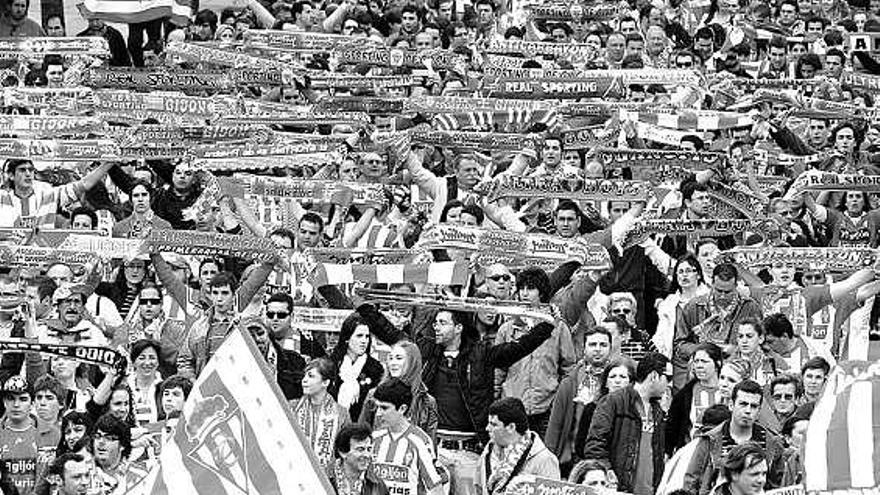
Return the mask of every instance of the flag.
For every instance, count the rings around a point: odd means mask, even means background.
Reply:
[[[839,367],[832,373],[810,419],[807,431],[804,460],[806,491],[810,493],[876,493],[880,483],[880,363],[848,362]]]
[[[171,22],[180,26],[188,25],[193,14],[191,0],[85,0],[81,7],[83,17],[88,18],[93,17],[109,22],[115,22],[128,24],[145,22],[163,18],[169,17]]]
[[[356,281],[366,283],[399,284],[407,283],[416,284],[428,283],[438,285],[465,285],[469,276],[468,265],[466,261],[449,261],[447,262],[436,262],[418,265],[406,264],[381,264],[375,265],[319,263],[313,275],[314,286],[349,284]]]
[[[163,448],[158,463],[138,486],[129,491],[129,495],[230,495],[235,494],[262,495],[291,494],[332,495],[334,491],[310,449],[268,367],[250,336],[236,328],[216,352],[194,384],[172,438]]]

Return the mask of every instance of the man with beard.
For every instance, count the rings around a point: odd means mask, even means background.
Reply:
[[[578,434],[578,429],[585,406],[593,402],[599,397],[602,373],[609,360],[612,336],[606,328],[597,326],[589,329],[585,336],[584,357],[574,369],[562,381],[557,390],[544,440],[547,446],[559,459],[562,473],[567,474],[576,462],[574,450],[574,441]]]
[[[13,0],[9,3],[7,13],[0,18],[0,37],[45,37],[46,34],[40,24],[28,18],[27,14],[30,4],[30,0]]]
[[[53,343],[76,344],[96,346],[106,346],[108,342],[102,331],[93,323],[85,318],[85,307],[86,297],[81,286],[62,286],[54,291],[53,300],[57,310],[57,319],[48,320],[45,325],[39,325],[37,329],[39,343]]]

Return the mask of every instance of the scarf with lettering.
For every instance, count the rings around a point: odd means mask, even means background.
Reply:
[[[321,466],[325,468],[332,462],[333,458],[334,439],[340,427],[340,417],[336,403],[328,393],[316,411],[309,397],[305,396],[296,403],[293,413],[299,425],[309,437],[313,451],[316,455]]]
[[[501,462],[495,466],[491,466],[492,454],[496,446],[490,441],[489,455],[486,456],[486,472],[490,473],[487,485],[488,491],[490,495],[502,494],[512,479],[522,468],[527,460],[534,441],[533,436],[534,432],[527,432],[517,443],[503,450]]]

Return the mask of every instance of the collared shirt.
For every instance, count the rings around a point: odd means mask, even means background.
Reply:
[[[59,186],[52,186],[48,184],[34,181],[33,186],[33,191],[27,198],[19,198],[12,189],[0,190],[0,227],[15,227],[30,228],[34,227],[51,228],[55,227],[56,212],[59,207],[64,207],[76,200],[81,187],[80,182],[74,182]]]

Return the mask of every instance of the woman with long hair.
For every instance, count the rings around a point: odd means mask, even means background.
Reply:
[[[302,379],[303,397],[290,402],[296,421],[309,440],[309,444],[317,457],[322,468],[326,469],[333,461],[333,448],[336,436],[341,428],[350,421],[348,410],[336,403],[329,391],[330,385],[337,377],[335,364],[326,358],[315,358],[306,365]]]
[[[358,313],[353,313],[343,322],[338,342],[331,354],[331,359],[338,370],[338,375],[334,376],[330,390],[339,405],[347,409],[351,418],[358,418],[368,393],[377,386],[383,375],[384,371],[380,362],[371,356],[372,340],[369,327],[364,319]]]
[[[126,260],[119,269],[113,282],[102,282],[96,289],[97,294],[107,297],[115,304],[120,316],[125,320],[130,311],[138,309],[134,304],[143,283],[152,279],[149,259],[138,257],[130,260]]]
[[[437,403],[433,396],[429,394],[422,380],[422,360],[421,353],[417,345],[410,341],[404,340],[393,345],[388,356],[387,364],[388,372],[383,379],[383,382],[396,377],[411,386],[413,393],[413,401],[407,412],[408,417],[412,423],[422,429],[434,441],[438,422]],[[360,422],[374,427],[376,404],[373,395],[374,389],[370,389],[359,417]]]

